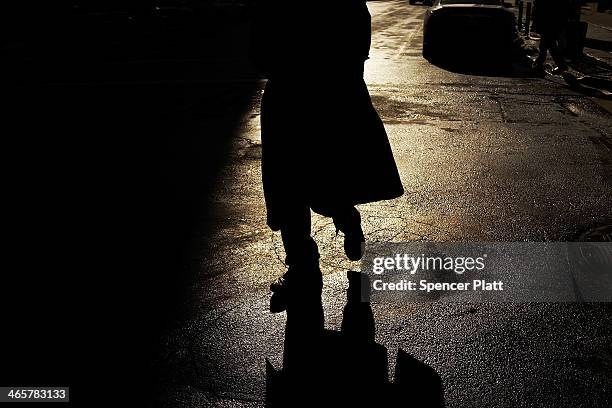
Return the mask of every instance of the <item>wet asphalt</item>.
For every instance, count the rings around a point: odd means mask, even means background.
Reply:
[[[375,106],[385,124],[406,192],[400,199],[361,206],[364,231],[369,242],[434,241],[571,241],[590,228],[612,221],[612,116],[591,99],[547,78],[532,78],[520,65],[503,74],[456,72],[430,64],[420,54],[423,8],[399,1],[368,2],[372,17],[372,49],[365,76]],[[264,406],[266,385],[265,358],[276,367],[282,366],[285,314],[269,314],[269,283],[285,271],[281,236],[267,229],[261,183],[259,109],[263,83],[257,82],[238,127],[228,135],[216,135],[229,140],[228,153],[206,199],[208,204],[192,237],[193,254],[188,266],[196,277],[181,308],[183,319],[163,336],[154,366],[161,373],[158,405],[177,407],[222,406]],[[612,308],[607,304],[469,304],[417,303],[410,306],[372,305],[376,321],[376,341],[387,348],[392,380],[395,356],[400,348],[434,369],[442,379],[446,407],[610,407],[612,401]],[[323,297],[327,329],[339,329],[346,297],[346,270],[360,268],[346,259],[331,220],[314,215],[312,232],[319,245],[325,286]],[[231,95],[219,101],[232,106]],[[210,115],[224,115],[222,108]],[[310,120],[308,111],[302,120]]]

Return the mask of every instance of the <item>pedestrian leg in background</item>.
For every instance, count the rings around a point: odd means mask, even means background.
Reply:
[[[557,67],[553,71],[553,73],[560,73],[566,71],[568,67],[567,66],[563,53],[561,49],[559,36],[555,36],[550,42],[549,47],[549,51]]]
[[[558,73],[567,70],[567,66],[560,48],[558,36],[549,34],[542,34],[539,46],[539,54],[534,64],[534,70],[540,73],[544,74],[544,65],[549,51],[557,67],[553,71],[553,73]]]

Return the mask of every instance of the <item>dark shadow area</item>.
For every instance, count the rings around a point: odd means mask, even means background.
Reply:
[[[11,74],[8,80],[28,84],[110,82],[124,81],[201,80],[208,75],[227,71],[238,74],[253,73],[236,54],[245,48],[238,40],[248,41],[247,8],[243,2],[223,2],[184,0],[147,0],[111,1],[66,0],[49,4],[10,5],[3,15],[3,36],[0,40],[0,48],[5,62],[4,66]],[[234,64],[219,65],[219,59],[232,59]]]
[[[610,98],[609,92],[612,91],[612,82],[609,78],[609,73],[612,72],[612,67],[606,62],[588,55],[584,55],[581,59],[572,61],[571,66],[581,74],[566,73],[563,77],[569,85],[582,93],[595,97],[606,98]]]
[[[591,77],[586,76],[578,79],[578,83],[584,86],[587,86],[601,90],[612,91],[612,81],[603,78]]]
[[[569,72],[562,73],[562,77],[566,84],[573,90],[590,97],[611,100],[612,96],[609,91],[612,87],[608,80],[591,76],[577,76]]]
[[[400,349],[396,358],[395,378],[392,383],[388,377],[388,353],[385,347],[375,342],[375,322],[370,304],[361,302],[360,285],[368,283],[360,281],[368,277],[357,272],[348,272],[349,286],[347,293],[347,303],[344,309],[341,331],[323,330],[323,310],[319,299],[304,300],[288,308],[282,369],[276,370],[270,362],[266,361],[266,406],[271,407],[297,406],[306,404],[314,406],[330,406],[335,403],[344,406],[387,406],[444,407],[443,385],[440,378],[434,369]]]
[[[572,65],[576,65],[580,72],[585,71],[588,73],[595,73],[593,74],[602,73],[608,73],[612,70],[612,66],[606,62],[600,59],[593,57],[589,55],[583,55],[579,60],[573,61]]]
[[[431,61],[430,62],[440,68],[455,73],[482,76],[494,77],[517,78],[526,78],[535,77],[529,66],[524,62],[503,62],[480,59],[461,59],[465,57],[459,57],[456,59],[443,59]]]
[[[584,44],[585,47],[589,48],[596,49],[608,52],[612,52],[612,41],[600,40],[601,39],[586,38]]]
[[[194,272],[187,265],[192,255],[194,229],[210,222],[210,195],[227,160],[236,130],[260,86],[248,63],[248,23],[242,12],[209,8],[206,14],[190,13],[193,24],[154,16],[153,2],[111,2],[83,13],[65,2],[37,9],[33,4],[8,10],[15,23],[2,28],[12,35],[3,38],[1,53],[11,74],[2,78],[3,97],[3,171],[10,176],[3,192],[10,216],[4,231],[10,237],[0,296],[3,319],[13,321],[11,330],[3,335],[1,384],[28,385],[70,385],[74,405],[121,401],[132,406],[145,406],[157,373],[151,371],[152,354],[160,333],[178,322],[187,305]],[[100,384],[112,384],[115,392],[100,392]],[[143,22],[132,28],[121,25],[136,20]],[[204,27],[196,38],[192,35],[196,25]],[[158,22],[146,25],[144,16]],[[206,238],[206,229],[197,231]]]

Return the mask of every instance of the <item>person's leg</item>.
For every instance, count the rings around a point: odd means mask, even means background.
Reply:
[[[355,261],[360,260],[363,254],[365,238],[361,226],[361,217],[359,211],[351,203],[337,202],[329,202],[324,204],[318,203],[311,203],[313,210],[317,213],[326,217],[331,217],[337,230],[344,232],[344,249],[347,256],[350,260]]]
[[[312,285],[320,290],[322,280],[319,265],[319,255],[316,243],[310,234],[311,224],[311,218],[310,209],[307,204],[298,203],[288,206],[284,211],[281,229],[281,235],[286,254],[286,263],[288,270],[283,276],[271,285],[272,292],[279,292],[288,290],[290,285],[298,289],[310,290]]]
[[[567,70],[567,65],[562,51],[559,42],[559,38],[558,36],[552,40],[549,47],[549,51],[556,65],[558,70],[563,71]]]
[[[363,254],[365,240],[361,225],[361,217],[359,211],[352,205],[340,205],[334,209],[331,215],[336,229],[343,232],[345,236],[344,241],[344,249],[347,256],[350,260],[355,261],[360,260]]]
[[[281,235],[286,254],[286,264],[290,267],[304,266],[318,264],[319,255],[316,243],[311,236],[311,215],[309,206],[305,204],[303,205],[296,205],[287,211],[285,218],[281,227]]]
[[[542,33],[541,38],[539,44],[539,51],[537,59],[535,60],[534,67],[537,68],[543,68],[544,64],[546,60],[548,51],[550,46],[550,37],[548,33]]]

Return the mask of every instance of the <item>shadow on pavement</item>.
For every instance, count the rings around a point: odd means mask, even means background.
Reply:
[[[530,67],[526,62],[516,62],[493,60],[485,58],[472,58],[457,56],[453,58],[437,59],[429,62],[434,65],[449,72],[470,75],[494,77],[519,78],[529,78],[534,76]]]
[[[584,55],[580,60],[573,62],[574,67],[582,72],[590,74],[609,75],[612,71],[612,66],[606,62],[602,60],[589,55]]]
[[[590,38],[586,38],[585,41],[584,46],[588,48],[596,49],[609,52],[612,52],[612,41],[608,41],[599,39]]]
[[[309,404],[316,406],[330,406],[335,403],[344,406],[392,406],[407,405],[415,407],[432,408],[444,407],[443,385],[439,376],[434,369],[400,349],[396,357],[395,378],[393,382],[389,381],[387,348],[375,342],[375,322],[370,304],[361,301],[360,285],[367,284],[367,276],[350,271],[346,305],[344,309],[341,331],[323,330],[323,309],[319,300],[303,301],[287,310],[287,318],[282,369],[276,370],[270,362],[266,360],[266,407],[282,407]]]
[[[577,76],[568,72],[561,75],[566,84],[573,90],[587,96],[597,98],[609,100],[612,99],[612,94],[608,91],[612,88],[609,80],[599,78],[590,76]]]

